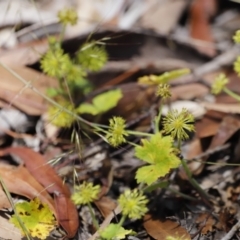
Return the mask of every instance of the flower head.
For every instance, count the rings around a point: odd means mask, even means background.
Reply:
[[[156,92],[156,95],[162,97],[164,99],[171,97],[171,94],[169,88],[171,87],[167,84],[159,84]]]
[[[77,87],[83,91],[85,93],[89,92],[91,89],[91,87],[90,82],[85,79],[86,73],[86,71],[82,69],[79,65],[73,64],[71,64],[68,69],[66,76],[66,79],[69,85],[69,88],[73,87],[73,91],[77,89]]]
[[[233,37],[234,42],[238,44],[240,43],[240,30],[237,30],[235,33],[235,35]]]
[[[189,137],[186,131],[192,132],[193,130],[194,132],[194,127],[193,122],[194,124],[194,118],[193,116],[187,109],[183,108],[181,112],[178,112],[178,110],[175,110],[169,111],[163,121],[164,128],[164,132],[167,134],[171,134],[172,137],[177,139],[180,140],[184,140],[189,138]]]
[[[116,147],[125,142],[127,142],[126,141],[125,137],[129,135],[128,134],[125,130],[125,120],[121,117],[112,117],[114,118],[110,119],[110,124],[108,132],[106,136],[107,139],[109,143],[110,144],[114,147]]]
[[[76,10],[74,9],[68,8],[70,9],[64,9],[58,12],[58,17],[60,22],[64,25],[70,24],[71,25],[76,25],[76,24],[78,20],[78,16]]]
[[[108,56],[106,51],[104,47],[96,45],[96,43],[92,42],[91,42],[83,45],[80,50],[77,54],[77,58],[80,64],[85,68],[91,71],[98,71],[104,66],[108,59]]]
[[[141,192],[136,189],[132,190],[127,190],[122,194],[120,196],[118,200],[120,207],[121,205],[122,210],[122,214],[129,217],[131,219],[139,219],[143,216],[145,215],[145,214],[148,210],[146,206],[148,202],[148,199]]]
[[[50,49],[43,57],[40,63],[41,65],[41,67],[44,73],[48,74],[50,76],[60,78],[64,76],[68,71],[70,65],[71,67],[71,62],[69,56],[69,55],[63,53],[63,50],[60,48],[56,48],[58,49]]]
[[[225,74],[221,74],[223,73],[219,74],[212,85],[212,90],[210,91],[214,94],[219,94],[224,88],[229,81]]]
[[[92,202],[98,198],[98,194],[100,193],[100,186],[98,185],[93,186],[93,183],[90,183],[84,182],[80,185],[75,187],[75,192],[72,196],[71,199],[72,197],[73,202],[77,205],[83,204],[87,204]]]
[[[239,56],[234,63],[234,70],[238,75],[239,77],[240,75],[240,56]]]
[[[55,126],[60,127],[70,127],[74,121],[75,119],[72,115],[65,111],[64,109],[66,109],[74,113],[74,108],[70,103],[63,101],[61,101],[60,104],[62,105],[62,109],[59,108],[55,106],[50,106],[48,109],[48,113],[49,119]]]

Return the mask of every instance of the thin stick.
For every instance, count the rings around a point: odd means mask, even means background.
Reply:
[[[240,219],[231,229],[221,240],[229,240],[233,237],[237,230],[238,231],[240,227]]]

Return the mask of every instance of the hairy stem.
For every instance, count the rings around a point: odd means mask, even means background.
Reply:
[[[87,205],[89,209],[92,219],[94,227],[98,230],[99,229],[99,225],[95,217],[95,215],[93,211],[92,205],[89,203]]]

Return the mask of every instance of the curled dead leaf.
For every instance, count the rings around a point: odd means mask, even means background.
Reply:
[[[79,224],[78,212],[75,206],[71,200],[71,194],[69,190],[66,185],[64,185],[62,180],[56,173],[52,167],[48,165],[46,161],[42,155],[28,148],[24,147],[10,147],[5,149],[1,150],[2,155],[12,154],[20,158],[24,163],[29,172],[30,172],[39,183],[43,185],[48,193],[54,194],[54,206],[56,214],[57,219],[59,223],[64,229],[66,231],[69,238],[74,237],[77,231]]]
[[[154,239],[158,239],[165,240],[166,238],[170,236],[181,239],[181,237],[185,240],[190,240],[191,238],[188,232],[176,222],[169,220],[162,221],[158,220],[153,220],[151,216],[152,215],[145,215],[144,220],[144,227],[150,236],[154,238]]]
[[[54,203],[51,197],[43,186],[37,182],[35,178],[31,175],[27,169],[21,165],[17,167],[15,166],[5,164],[1,163],[0,166],[0,175],[9,192],[17,194],[23,196],[27,197],[29,199],[33,199],[34,197],[38,197],[42,202],[48,204],[50,208],[56,216],[56,212],[54,207]]]

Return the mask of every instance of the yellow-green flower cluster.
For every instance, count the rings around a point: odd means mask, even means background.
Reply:
[[[214,94],[218,94],[222,92],[226,85],[226,83],[227,85],[229,81],[225,74],[222,73],[218,75],[215,80],[213,84],[212,83],[211,92]]]
[[[75,113],[74,108],[71,104],[66,102],[61,102],[62,108],[59,108],[55,106],[50,106],[48,109],[48,113],[49,119],[52,123],[53,124],[58,127],[70,127],[75,120],[74,116],[64,110],[66,109],[72,113],[74,114]]]
[[[237,30],[235,33],[235,35],[233,37],[234,42],[238,44],[240,43],[240,30]]]
[[[172,137],[179,140],[184,140],[189,138],[189,136],[187,132],[193,132],[194,130],[194,124],[193,126],[194,120],[194,116],[186,109],[184,107],[180,113],[178,110],[175,110],[169,111],[165,118],[163,119],[164,131],[167,134],[171,134]]]
[[[51,49],[45,54],[40,63],[41,64],[41,68],[43,71],[43,72],[52,77],[62,78],[62,77],[66,75],[69,70],[69,68],[71,65],[71,61],[68,54],[64,54],[63,50],[60,48],[56,48],[58,49]]]
[[[127,190],[122,194],[120,196],[118,200],[118,202],[120,206],[122,209],[122,214],[129,217],[131,219],[139,219],[145,215],[148,210],[146,206],[148,202],[148,199],[144,196],[142,192],[141,192],[136,189],[132,190]]]
[[[125,120],[121,117],[112,117],[114,118],[110,119],[110,124],[108,132],[106,136],[107,141],[108,139],[109,144],[113,146],[114,147],[116,147],[125,142],[126,142],[125,136],[126,138],[128,135],[128,134],[125,130]]]
[[[93,183],[90,183],[84,182],[80,185],[75,187],[75,192],[71,197],[73,201],[76,205],[85,204],[91,203],[97,199],[100,192],[100,187],[99,185],[95,185],[94,187]]]
[[[59,22],[63,24],[64,25],[71,24],[69,25],[74,25],[76,24],[78,20],[78,16],[76,10],[74,9],[68,8],[70,9],[64,9],[58,12],[58,14]]]
[[[108,59],[108,56],[104,46],[99,46],[95,44],[97,43],[91,42],[83,45],[80,50],[77,54],[77,56],[76,56],[78,61],[82,66],[83,67],[91,71],[98,71],[104,66]]]
[[[156,95],[162,97],[164,99],[171,97],[170,86],[167,84],[159,84],[156,92]]]

